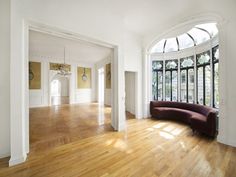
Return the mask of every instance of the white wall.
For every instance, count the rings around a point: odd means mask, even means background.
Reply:
[[[126,111],[127,111],[135,115],[136,114],[135,109],[135,104],[136,106],[135,99],[136,95],[135,90],[137,89],[133,86],[135,86],[135,72],[125,72],[125,99],[126,97],[125,101],[125,105]]]
[[[137,119],[139,119],[143,118],[143,107],[142,102],[143,98],[143,93],[142,88],[143,84],[142,71],[143,73],[142,60],[142,51],[140,47],[140,46],[142,43],[142,42],[138,37],[138,36],[132,33],[129,33],[127,32],[124,37],[125,38],[125,42],[124,46],[126,55],[124,57],[124,67],[125,71],[129,71],[134,72],[136,73],[135,82],[135,87],[137,88],[135,98],[136,96],[135,107],[136,112],[135,114]]]
[[[1,112],[0,121],[0,158],[2,157],[9,156],[10,154],[10,100],[10,48],[10,1],[6,0],[1,0],[0,3],[0,57],[0,69],[1,73],[0,78],[0,114]]]

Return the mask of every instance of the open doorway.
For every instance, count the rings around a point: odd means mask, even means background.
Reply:
[[[57,75],[55,75],[51,81],[50,84],[50,98],[51,104],[52,106],[56,105],[69,104],[69,78]]]
[[[112,93],[112,88],[111,84],[112,80],[112,64],[114,57],[114,49],[107,47],[80,40],[73,40],[41,32],[29,30],[29,77],[30,81],[29,94],[30,105],[29,114],[29,151],[32,153],[40,153],[59,146],[103,133],[113,131],[111,113],[113,111],[111,103]],[[61,71],[64,68],[69,73],[67,74]],[[99,52],[94,54],[95,51]]]
[[[131,119],[136,117],[136,98],[135,100],[136,94],[136,89],[135,85],[136,81],[135,79],[136,77],[136,73],[134,72],[130,72],[126,71],[125,74],[125,105],[126,115],[126,119]]]

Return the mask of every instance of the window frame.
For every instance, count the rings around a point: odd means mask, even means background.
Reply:
[[[163,89],[164,81],[163,83],[164,71],[164,61],[162,60],[156,60],[152,61],[152,65],[153,63],[154,62],[158,62],[162,63],[162,65],[161,69],[152,69],[152,75],[154,71],[156,75],[156,81],[157,85],[156,88],[157,86],[156,91],[157,98],[156,99],[154,98],[152,99],[159,101],[163,101],[163,95],[164,87]],[[161,100],[158,99],[159,92],[158,87],[159,89],[158,84],[158,77],[159,73],[162,73],[162,84],[161,82],[162,87]]]
[[[198,74],[199,68],[203,68],[203,105],[206,105],[206,67],[209,66],[210,66],[211,72],[210,72],[212,75],[211,59],[210,49],[206,51],[198,54],[196,54],[196,79],[197,77],[196,82],[196,93],[197,97],[196,98],[197,104],[201,104],[199,102],[198,94],[199,96],[199,89],[198,84],[199,86],[198,79]],[[198,58],[199,60],[198,56],[200,56],[204,54],[208,54],[210,58],[208,62],[202,64],[198,64]],[[212,90],[212,86],[210,86],[211,88]],[[211,106],[211,101],[210,104]]]
[[[216,45],[216,46],[212,48],[212,79],[213,77],[212,82],[212,98],[213,108],[217,108],[217,109],[219,108],[214,105],[216,105],[215,102],[215,65],[218,64],[219,66],[219,57],[217,60],[215,57],[215,53],[217,50],[218,49],[219,51],[219,45]]]
[[[170,90],[171,88],[170,93],[170,101],[174,100],[173,99],[173,71],[176,71],[177,77],[177,97],[176,101],[178,101],[178,90],[179,90],[178,86],[179,78],[178,79],[179,74],[178,72],[179,60],[177,59],[167,59],[169,60],[165,60],[165,68],[164,77],[166,77],[166,74],[169,70],[170,72]],[[176,68],[172,68],[168,69],[166,66],[168,62],[170,62],[173,61],[177,64]],[[165,81],[165,101],[166,99],[166,79]]]
[[[191,56],[183,58],[180,58],[180,62],[179,60],[180,66],[180,77],[182,77],[182,71],[186,71],[186,78],[185,76],[186,82],[186,102],[189,103],[189,70],[192,69],[193,69],[194,73],[195,76],[195,70],[194,65],[195,61],[194,59],[194,55]],[[191,58],[193,62],[193,65],[192,66],[182,67],[182,61],[186,60],[186,59],[190,58]],[[181,98],[182,94],[181,96],[181,92],[182,86],[181,88],[182,83],[180,81],[180,102],[183,102]],[[195,100],[193,97],[193,104]],[[194,79],[194,85],[195,83],[195,77]],[[194,91],[195,93],[195,89],[194,87]],[[181,79],[182,81],[182,78]]]

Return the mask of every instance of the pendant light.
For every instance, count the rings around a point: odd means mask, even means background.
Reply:
[[[64,63],[59,65],[58,70],[58,74],[64,77],[70,76],[71,74],[70,70],[69,72],[69,66],[68,68],[69,64],[68,66],[65,61],[66,57],[66,53],[65,55],[66,51],[65,46],[64,48]]]

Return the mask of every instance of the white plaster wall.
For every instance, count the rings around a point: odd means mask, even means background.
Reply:
[[[0,78],[0,114],[1,112],[0,121],[0,158],[5,157],[10,155],[10,70],[10,17],[10,1],[6,0],[1,0],[0,3],[0,57],[0,69],[1,73]]]
[[[96,84],[97,82],[96,93],[97,93],[96,96],[96,100],[98,103],[98,89],[99,91],[98,86],[99,86],[98,83],[98,77],[99,77],[98,73],[98,69],[99,69],[103,67],[104,69],[104,78],[105,76],[104,81],[104,104],[110,106],[111,106],[111,94],[112,90],[111,89],[107,89],[106,86],[106,64],[112,63],[111,62],[111,56],[108,57],[96,63],[95,67],[96,69]],[[112,70],[111,73],[112,75]]]
[[[137,88],[135,98],[136,96],[135,107],[136,112],[135,114],[137,119],[139,119],[143,118],[143,104],[142,106],[143,94],[142,89],[143,81],[142,74],[143,70],[142,65],[142,51],[140,47],[141,44],[142,46],[142,41],[140,40],[136,34],[130,33],[127,32],[124,36],[125,39],[124,48],[126,54],[124,57],[124,67],[125,71],[129,71],[134,72],[136,73],[135,80],[135,87]]]
[[[125,72],[125,99],[126,97],[125,101],[125,105],[126,111],[127,111],[135,115],[136,111],[135,113],[135,95],[136,97],[135,89],[137,89],[133,86],[135,86],[135,72]]]

